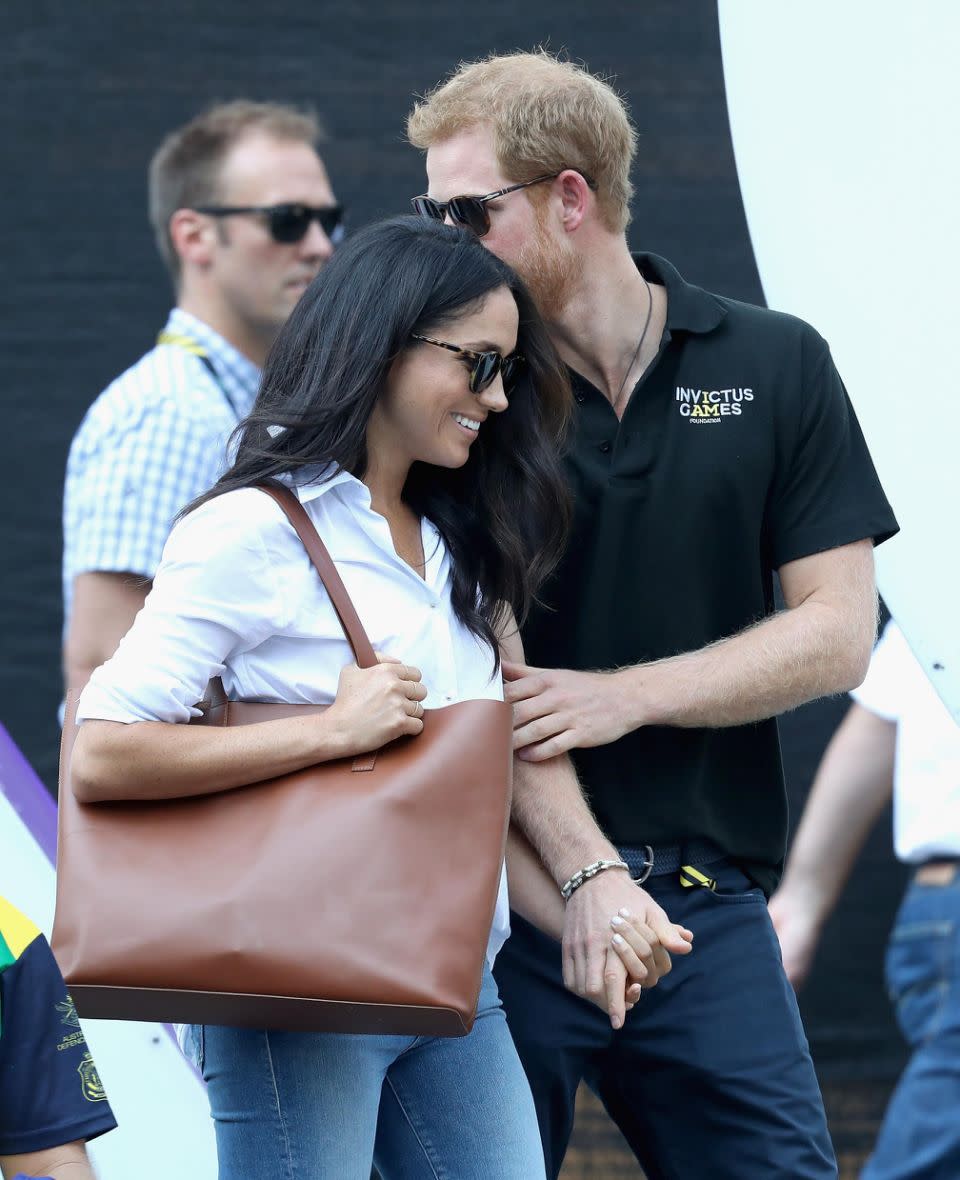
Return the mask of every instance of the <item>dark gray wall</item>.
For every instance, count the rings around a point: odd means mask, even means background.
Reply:
[[[742,211],[726,117],[716,15],[708,0],[671,0],[457,4],[456,0],[358,4],[307,2],[95,0],[90,6],[8,0],[2,15],[0,134],[4,182],[0,187],[0,251],[6,279],[0,287],[0,349],[6,422],[0,437],[0,476],[5,494],[0,536],[3,575],[0,590],[0,718],[49,785],[55,782],[61,615],[59,575],[62,474],[69,442],[87,406],[105,384],[149,347],[169,305],[169,291],[145,222],[145,169],[151,152],[164,133],[212,100],[243,96],[314,104],[332,134],[325,154],[337,193],[349,206],[353,225],[405,208],[408,196],[424,189],[421,161],[403,141],[403,120],[411,100],[464,58],[546,42],[613,76],[633,109],[641,135],[631,242],[669,256],[688,278],[727,295],[763,302]],[[824,1060],[896,1052],[876,974],[882,939],[896,892],[885,835],[873,848],[831,936],[806,1003],[812,1036]],[[839,706],[830,703],[803,710],[786,722],[785,743],[792,796],[801,799]]]

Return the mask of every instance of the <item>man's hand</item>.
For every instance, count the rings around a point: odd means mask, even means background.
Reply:
[[[524,664],[503,661],[502,667],[505,684],[505,700],[513,705],[514,725],[514,748],[520,758],[529,761],[543,761],[573,749],[609,744],[636,727],[626,710],[627,697],[618,681],[618,674],[535,668]]]
[[[799,990],[807,977],[811,968],[819,940],[820,930],[814,914],[814,907],[805,903],[802,897],[788,888],[782,887],[772,895],[769,904],[769,913],[780,943],[784,969],[788,979],[795,990]]]
[[[619,1028],[623,1022],[625,989],[628,971],[632,980],[649,989],[671,970],[671,954],[688,954],[692,948],[693,934],[684,928],[671,923],[664,910],[622,871],[612,869],[597,875],[575,890],[566,904],[563,938],[563,980],[567,988],[603,1007],[610,1013],[612,1027]],[[619,933],[625,944],[612,945],[611,936]],[[628,925],[636,932],[627,943]]]

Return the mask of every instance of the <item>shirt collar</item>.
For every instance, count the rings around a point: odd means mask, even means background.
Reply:
[[[229,385],[231,392],[235,391],[241,394],[246,404],[240,409],[242,413],[248,412],[254,403],[260,380],[260,370],[254,363],[225,338],[200,319],[181,308],[175,307],[170,313],[165,330],[189,337],[202,347],[217,371],[218,377]]]
[[[293,475],[282,475],[277,477],[294,487],[301,503],[305,504],[317,499],[334,488],[341,487],[365,501],[366,505],[370,505],[370,492],[364,483],[345,469],[337,468],[334,463],[304,469]]]
[[[652,253],[633,253],[634,262],[644,277],[665,287],[667,294],[667,317],[666,328],[670,331],[684,331],[694,333],[707,333],[715,329],[725,317],[726,309],[716,297],[703,289],[686,282],[672,265],[664,259]]]

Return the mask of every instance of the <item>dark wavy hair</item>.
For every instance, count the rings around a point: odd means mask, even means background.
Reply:
[[[330,463],[362,479],[367,467],[366,431],[371,412],[385,389],[391,364],[403,350],[414,345],[411,334],[431,335],[482,303],[489,292],[507,287],[519,309],[518,351],[527,359],[523,375],[510,393],[508,410],[488,416],[462,467],[453,470],[415,462],[402,494],[413,510],[433,521],[448,548],[452,570],[452,606],[460,622],[497,651],[496,633],[506,603],[522,621],[539,587],[558,561],[569,523],[569,499],[560,463],[560,447],[570,410],[570,383],[528,291],[513,271],[464,230],[412,217],[398,217],[371,225],[352,236],[312,282],[279,334],[267,359],[256,404],[234,434],[235,460],[215,486],[184,511],[218,495]]]

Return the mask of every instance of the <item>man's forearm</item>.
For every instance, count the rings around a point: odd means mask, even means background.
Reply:
[[[617,850],[601,830],[584,796],[569,756],[563,755],[544,762],[530,763],[514,759],[513,820],[539,855],[545,867],[559,886],[579,869],[599,859],[616,859]]]
[[[854,703],[835,734],[822,759],[795,837],[780,890],[801,896],[819,927],[833,908],[865,840],[885,804],[891,798],[897,726]]]
[[[76,700],[93,671],[111,657],[142,607],[150,588],[151,582],[139,574],[95,571],[78,575],[74,581],[74,599],[63,652],[63,665],[65,688]]]
[[[722,727],[746,724],[777,715],[816,698],[849,690],[863,678],[859,660],[850,659],[850,623],[844,615],[815,602],[783,611],[738,634],[700,650],[614,673],[622,682],[625,700],[632,709],[630,729],[650,724],[683,727]],[[861,625],[868,653],[873,623]]]
[[[877,604],[871,541],[864,540],[787,563],[778,571],[787,608],[731,637],[697,651],[617,673],[623,677],[627,708],[633,708],[630,728],[651,724],[685,727],[719,727],[746,724],[779,714],[818,697],[848,691],[863,681],[876,633]]]

